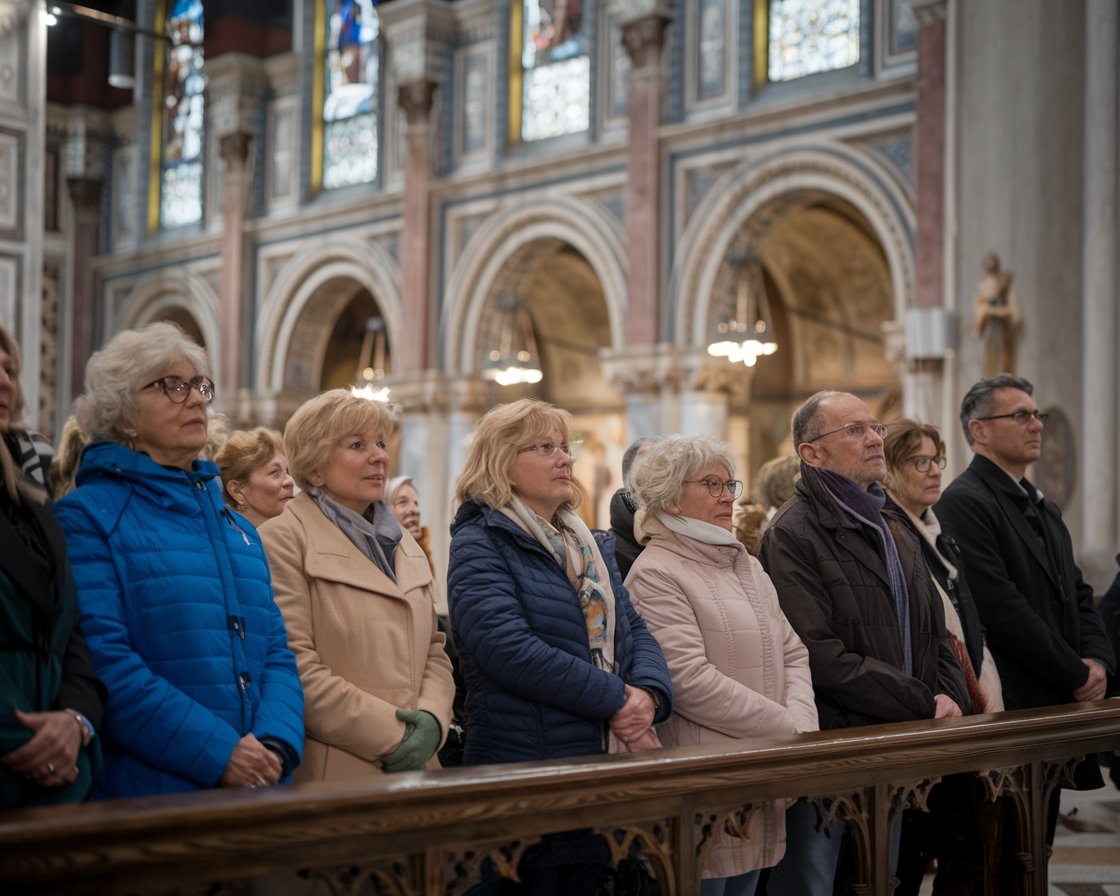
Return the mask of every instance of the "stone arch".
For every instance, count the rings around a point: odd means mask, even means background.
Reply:
[[[508,275],[507,268],[518,252],[534,242],[543,241],[568,244],[587,259],[602,286],[613,348],[618,348],[625,335],[624,319],[628,302],[625,234],[619,222],[599,205],[572,198],[560,198],[523,206],[510,207],[496,213],[481,226],[446,279],[447,298],[440,324],[440,353],[443,369],[454,375],[469,376],[477,373],[474,366],[479,354],[480,323],[488,301]]]
[[[128,297],[106,323],[106,337],[126,329],[138,328],[155,321],[185,317],[196,324],[208,354],[213,379],[220,385],[223,380],[221,365],[219,314],[219,297],[208,281],[195,272],[177,270],[174,275],[166,270],[143,277],[137,283]]]
[[[787,196],[817,191],[846,201],[866,218],[883,250],[890,271],[896,320],[902,320],[906,309],[912,305],[916,284],[914,246],[916,217],[911,195],[868,153],[842,143],[783,149],[742,164],[713,184],[684,231],[675,256],[669,290],[673,342],[696,348],[704,348],[717,276],[738,233]]]
[[[297,327],[307,325],[300,320],[308,303],[322,286],[335,279],[348,279],[365,288],[374,298],[385,320],[387,340],[390,346],[403,344],[403,311],[399,265],[380,244],[368,244],[356,239],[344,239],[325,245],[318,244],[301,249],[282,269],[261,305],[254,333],[257,361],[253,380],[265,391],[279,393],[284,390],[285,369]],[[334,322],[333,318],[319,322],[318,326],[330,328]]]

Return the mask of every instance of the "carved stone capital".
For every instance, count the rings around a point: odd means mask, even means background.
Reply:
[[[476,378],[462,379],[449,378],[439,371],[427,370],[407,377],[389,378],[386,383],[390,388],[389,402],[398,406],[403,414],[446,413],[452,411],[482,414],[488,406],[488,386],[486,382]]]
[[[216,136],[223,138],[229,134],[243,133],[252,136],[257,132],[260,106],[266,96],[268,85],[267,71],[262,61],[242,53],[227,53],[206,61],[207,86],[206,90],[209,107],[209,124]]]
[[[79,177],[68,177],[66,180],[68,193],[77,210],[99,212],[103,184],[101,178]]]
[[[419,2],[388,4],[378,7],[380,25],[386,36],[392,80],[398,83],[421,80],[430,80],[438,83],[443,80],[446,55],[455,40],[455,17],[449,4],[437,3],[432,0],[419,0]]]
[[[420,125],[428,122],[433,104],[434,95],[439,83],[430,80],[423,79],[401,83],[398,88],[398,102],[405,112],[408,125]]]
[[[249,146],[252,140],[252,134],[242,131],[236,131],[223,134],[219,139],[221,159],[232,169],[238,169],[243,167],[248,155]]]
[[[947,0],[911,0],[911,8],[920,26],[924,26],[945,21],[947,17],[948,9]]]
[[[104,172],[108,141],[106,135],[96,130],[96,125],[92,128],[84,117],[75,117],[68,120],[63,157],[64,171],[67,177],[85,180],[101,180]]]
[[[620,24],[622,42],[629,56],[634,70],[658,65],[664,43],[664,33],[672,17],[665,11],[655,10],[641,16],[629,18]]]

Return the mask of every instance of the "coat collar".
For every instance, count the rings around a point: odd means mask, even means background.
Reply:
[[[288,503],[284,513],[292,513],[308,534],[307,570],[309,575],[351,586],[361,590],[370,590],[391,595],[431,585],[431,572],[426,556],[412,537],[405,531],[394,555],[394,568],[397,578],[395,584],[362,553],[338,527],[326,517],[308,494],[302,493]]]
[[[1025,515],[1033,499],[1026,494],[1018,483],[1000,467],[989,459],[980,455],[974,455],[969,467],[994,496],[998,506],[1013,530],[1042,567],[1060,593],[1062,587],[1044,543],[1040,541]],[[1047,526],[1052,504],[1044,499],[1042,503],[1034,505],[1043,526]]]

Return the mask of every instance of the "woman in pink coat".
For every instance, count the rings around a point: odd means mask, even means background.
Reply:
[[[807,651],[782,613],[773,585],[760,564],[732,534],[733,505],[743,487],[735,476],[730,446],[707,438],[676,435],[655,441],[639,459],[631,475],[631,488],[641,507],[635,519],[635,534],[645,546],[625,580],[635,606],[663,647],[675,695],[672,717],[657,730],[664,746],[683,746],[792,735],[818,729]],[[701,896],[749,896],[754,893],[761,869],[776,864],[785,851],[785,813],[782,804],[766,804],[752,815],[745,840],[721,832],[703,862]]]

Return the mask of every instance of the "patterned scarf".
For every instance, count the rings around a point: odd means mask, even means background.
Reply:
[[[903,570],[893,535],[882,513],[886,497],[878,483],[872,483],[866,491],[849,478],[833,471],[817,468],[801,462],[802,475],[810,485],[826,493],[848,517],[877,534],[886,564],[890,589],[894,603],[903,658],[903,672],[912,676],[912,653],[910,633],[910,613],[908,591]]]
[[[563,511],[557,516],[558,527],[538,515],[521,500],[513,496],[510,503],[498,510],[544,547],[562,568],[575,591],[583,614],[593,663],[600,669],[617,673],[614,655],[614,638],[616,603],[606,566],[593,535],[580,518],[570,511]]]

